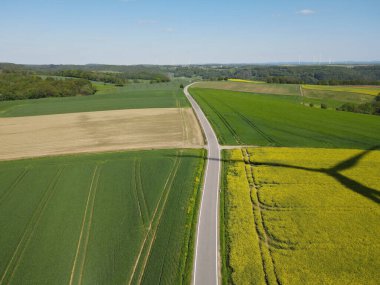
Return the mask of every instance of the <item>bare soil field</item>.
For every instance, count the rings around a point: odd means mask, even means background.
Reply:
[[[77,153],[111,151],[133,149],[184,148],[195,148],[204,146],[203,136],[197,120],[191,108],[156,108],[154,109],[138,109],[92,112],[10,118],[0,118],[0,160],[8,160],[22,158]]]
[[[236,91],[243,92],[249,92],[263,94],[286,95],[300,95],[299,85],[293,84],[273,84],[261,83],[255,84],[251,83],[224,81],[211,81],[209,82],[200,82],[193,86],[196,87],[214,89],[219,89]]]

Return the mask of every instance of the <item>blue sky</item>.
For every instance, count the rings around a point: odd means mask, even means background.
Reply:
[[[251,63],[300,61],[343,61],[348,60],[361,61],[380,60],[380,0],[268,0],[264,1],[248,0],[187,0],[0,0],[0,62],[47,64],[77,64],[96,63],[119,64],[179,64],[212,63]]]

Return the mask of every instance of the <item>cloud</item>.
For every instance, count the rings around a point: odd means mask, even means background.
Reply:
[[[309,9],[304,9],[299,11],[296,13],[304,16],[312,15],[316,13],[316,11]]]

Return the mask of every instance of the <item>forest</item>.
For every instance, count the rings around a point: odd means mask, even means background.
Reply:
[[[83,79],[58,79],[50,77],[45,78],[25,71],[17,71],[0,70],[0,101],[10,100],[31,99],[35,99],[51,97],[65,97],[81,95],[91,95],[97,91],[92,85],[90,81]]]
[[[339,85],[380,85],[380,65],[376,64],[370,65],[342,65],[338,66],[332,65],[258,65],[217,65],[179,66],[175,68],[174,73],[176,77],[200,77],[207,80],[222,80],[226,78],[232,78],[264,81],[268,83],[301,84]]]

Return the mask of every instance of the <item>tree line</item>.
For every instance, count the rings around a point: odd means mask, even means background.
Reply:
[[[92,85],[90,81],[83,79],[69,79],[63,80],[50,77],[45,78],[45,79],[40,76],[25,71],[5,70],[0,70],[0,101],[10,100],[31,99],[35,99],[51,97],[65,97],[81,95],[92,95],[97,91]]]
[[[336,109],[339,111],[343,111],[359,113],[375,115],[380,115],[380,93],[376,96],[372,102],[363,103],[363,104],[346,103]]]
[[[114,84],[118,86],[122,86],[129,83],[129,80],[148,80],[152,82],[168,82],[170,81],[169,77],[163,74],[156,74],[144,71],[141,71],[137,73],[131,73],[123,72],[125,73],[107,72],[88,71],[82,70],[62,70],[60,71],[49,73],[58,76],[68,77],[81,78],[93,81],[101,82],[110,83]]]
[[[206,80],[223,80],[226,78],[236,78],[240,79],[264,81],[269,83],[290,84],[309,84],[332,85],[380,85],[380,64],[361,66],[360,65],[354,66],[344,65],[340,66],[322,65],[306,66],[308,65],[293,66],[241,65],[227,65],[221,66],[217,65],[177,66],[173,72],[176,77],[199,77]]]

